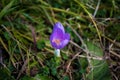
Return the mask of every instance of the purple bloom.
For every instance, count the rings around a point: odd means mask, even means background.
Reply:
[[[67,32],[66,34],[63,26],[60,22],[56,22],[58,23],[55,23],[52,34],[51,33],[50,40],[51,44],[53,48],[58,49],[64,48],[68,43],[70,40],[70,36]]]

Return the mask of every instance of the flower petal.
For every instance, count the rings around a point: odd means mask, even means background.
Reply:
[[[64,35],[63,31],[60,29],[55,29],[55,31],[53,31],[50,37],[50,41],[52,41],[54,39],[58,39],[62,40],[64,38],[63,34]]]
[[[63,48],[68,44],[69,40],[65,39],[67,40],[62,41],[62,43],[60,47],[60,49]]]
[[[68,43],[70,39],[70,35],[67,33],[65,33],[63,25],[59,22],[57,22],[54,26],[53,32],[52,33],[50,37],[50,42],[53,48],[58,49],[64,48]]]
[[[65,33],[64,35],[64,39],[70,40],[70,34],[69,33]]]
[[[53,31],[56,31],[56,29],[59,29],[64,32],[62,33],[66,33],[65,32],[63,25],[59,22],[58,22],[56,23],[55,23]]]
[[[61,49],[61,45],[57,45],[55,42],[51,42],[53,43],[51,44],[53,48],[57,49]]]
[[[63,48],[67,45],[70,40],[70,34],[66,33],[64,36],[64,40],[60,43],[63,43],[61,44],[61,48]]]
[[[51,45],[56,49],[61,49],[65,47],[68,43],[70,40],[70,35],[67,33],[62,36],[64,36],[64,40],[63,38],[58,46],[55,42],[54,43],[53,41]]]
[[[63,42],[64,39],[64,34],[62,30],[58,28],[56,28],[55,31],[53,31],[50,37],[50,42],[53,48],[60,49],[60,48],[61,44],[60,46],[62,40]],[[58,41],[58,45],[57,43]]]

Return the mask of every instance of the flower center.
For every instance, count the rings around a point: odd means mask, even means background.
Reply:
[[[60,45],[60,39],[53,39],[52,42],[54,42],[58,45]]]

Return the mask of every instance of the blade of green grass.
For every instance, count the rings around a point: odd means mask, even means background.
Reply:
[[[13,3],[17,0],[12,0],[9,4],[4,7],[0,13],[0,21],[1,19],[4,15],[10,11],[10,8],[15,4]],[[13,9],[14,9],[14,8],[13,7]]]

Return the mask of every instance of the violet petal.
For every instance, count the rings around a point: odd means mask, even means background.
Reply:
[[[64,28],[60,22],[57,22],[54,26],[53,32],[52,33],[50,37],[50,42],[53,48],[58,49],[64,48],[68,43],[70,39],[70,35],[67,33],[65,33]]]
[[[65,34],[61,31],[63,30],[57,29],[54,30],[56,31],[53,31],[50,37],[50,41],[52,41],[54,39],[63,39],[65,37],[63,35]]]
[[[55,23],[53,31],[56,31],[56,29],[59,29],[63,31],[63,33],[65,33],[63,25],[59,22],[58,22],[56,23]]]
[[[62,46],[60,47],[63,48],[69,43],[70,39],[70,36],[67,32],[64,36],[64,39],[61,43]]]

